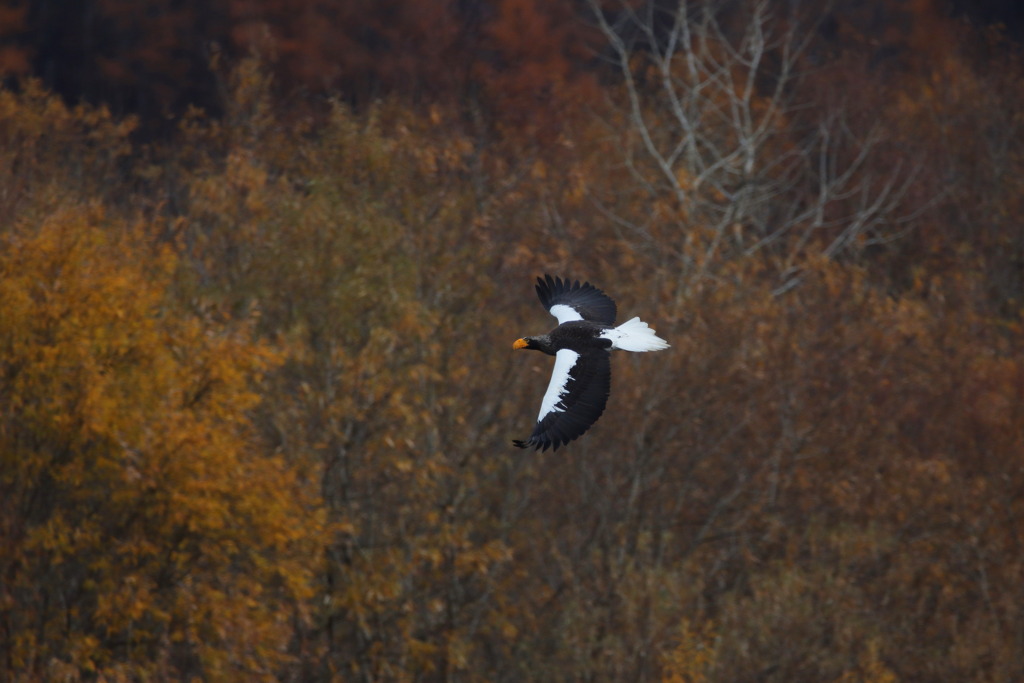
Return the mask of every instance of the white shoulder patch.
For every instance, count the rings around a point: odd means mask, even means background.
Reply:
[[[570,380],[569,372],[581,355],[569,349],[562,349],[556,352],[556,359],[548,387],[543,398],[538,418],[538,423],[551,412],[564,412],[564,408],[558,407],[561,398],[567,391],[567,387]],[[552,310],[559,307],[553,305]]]
[[[562,324],[566,322],[583,320],[583,317],[573,308],[564,304],[556,304],[550,307],[549,312],[557,319],[559,324]]]

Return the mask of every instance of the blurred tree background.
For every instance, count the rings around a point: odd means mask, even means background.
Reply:
[[[1019,17],[1010,5],[909,0],[815,3],[744,0],[179,0],[0,1],[0,549],[0,681],[1007,681],[1024,679],[1024,80]],[[548,358],[512,356],[511,340],[553,323],[537,304],[530,283],[543,271],[593,281],[674,345],[655,357],[617,357],[609,413],[585,437],[557,453],[520,453],[509,442],[528,433],[550,371]]]

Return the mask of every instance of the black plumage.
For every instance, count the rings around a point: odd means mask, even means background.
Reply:
[[[512,441],[517,447],[544,450],[550,447],[556,450],[585,433],[604,412],[610,391],[611,378],[610,351],[615,348],[637,351],[661,350],[669,345],[637,318],[615,328],[616,303],[603,292],[592,285],[545,275],[537,280],[536,291],[541,303],[559,320],[559,325],[548,334],[521,338],[512,347],[536,350],[556,357],[553,373],[542,403],[536,426],[528,439]]]
[[[546,275],[544,279],[538,278],[535,287],[538,297],[545,308],[550,311],[552,307],[559,304],[568,306],[576,311],[582,320],[614,326],[617,310],[615,302],[603,292],[587,282],[581,285],[578,280],[572,283],[568,280],[563,280]]]

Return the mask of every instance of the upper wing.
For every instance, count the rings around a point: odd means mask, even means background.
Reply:
[[[543,451],[550,447],[556,450],[561,445],[567,444],[584,433],[594,424],[604,411],[610,391],[610,355],[607,350],[599,349],[581,354],[568,349],[558,350],[551,379],[543,400],[535,429],[527,441],[516,440],[512,443],[521,448],[532,447]]]
[[[563,280],[546,274],[543,278],[537,278],[536,291],[541,302],[548,311],[557,318],[559,324],[576,320],[586,320],[614,326],[617,311],[615,302],[603,292],[586,282],[581,285],[579,281]]]

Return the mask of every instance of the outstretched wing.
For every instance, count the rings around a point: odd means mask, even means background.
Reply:
[[[536,290],[541,303],[561,324],[569,321],[586,320],[614,326],[617,311],[615,302],[603,292],[587,282],[581,285],[579,281],[564,280],[545,274],[544,278],[537,278]]]
[[[542,402],[537,424],[529,439],[513,441],[514,445],[521,448],[534,448],[543,451],[550,447],[555,450],[582,435],[597,421],[604,411],[610,391],[610,355],[607,350],[597,349],[582,353],[562,348],[556,354],[556,359],[550,382]]]

